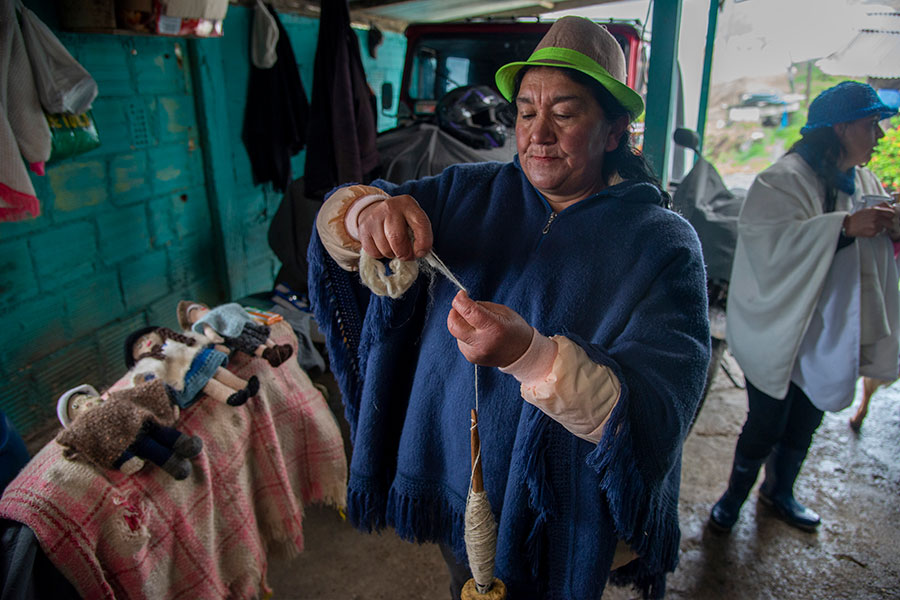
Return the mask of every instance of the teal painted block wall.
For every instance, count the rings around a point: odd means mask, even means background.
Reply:
[[[151,323],[175,325],[174,312],[157,308],[180,297],[203,297],[215,302],[225,297],[215,274],[213,231],[209,223],[203,159],[194,106],[193,86],[185,41],[165,38],[72,34],[60,33],[60,40],[93,75],[101,92],[92,110],[103,145],[88,153],[48,166],[46,177],[33,177],[43,213],[32,221],[0,224],[0,254],[5,258],[0,283],[3,349],[0,359],[0,406],[23,433],[40,425],[55,413],[55,399],[62,390],[80,383],[106,386],[125,372],[121,342],[130,330]]]
[[[213,303],[269,289],[279,265],[267,245],[266,231],[282,196],[267,186],[255,186],[240,136],[249,70],[249,38],[252,10],[231,5],[222,39],[196,41],[175,38],[58,33],[62,42],[96,79],[100,93],[92,109],[103,145],[88,153],[48,166],[46,176],[33,178],[42,209],[41,217],[28,221],[0,224],[0,408],[25,435],[54,419],[56,398],[64,390],[83,382],[105,387],[125,373],[122,344],[128,333],[149,323],[175,327],[174,307],[181,298],[193,298]],[[367,31],[358,31],[370,86],[380,95],[382,81],[393,82],[396,107],[405,43],[403,35],[387,32],[375,60],[365,52]],[[292,15],[282,15],[308,95],[311,91],[318,21]],[[53,2],[38,0],[27,2],[52,28],[55,24]],[[303,152],[291,161],[296,176],[303,175]],[[394,127],[395,121],[379,115],[379,130]]]

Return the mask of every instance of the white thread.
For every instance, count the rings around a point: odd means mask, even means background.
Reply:
[[[442,274],[459,289],[468,293],[468,291],[437,255],[432,250],[422,258],[427,265],[436,271]]]

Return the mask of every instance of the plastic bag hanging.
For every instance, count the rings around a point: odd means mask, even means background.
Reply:
[[[98,92],[96,83],[92,77],[71,55],[48,27],[30,10],[19,0],[17,4],[22,16],[21,29],[41,103],[47,113],[61,113],[82,114],[89,109]]]
[[[40,205],[26,167],[26,161],[36,173],[42,172],[44,163],[49,157],[51,150],[51,135],[40,102],[15,10],[14,0],[0,0],[0,222],[13,221],[37,217],[40,213]]]
[[[251,59],[255,67],[262,69],[270,69],[277,60],[276,48],[279,38],[279,31],[274,19],[261,0],[256,0],[253,19],[251,37]]]

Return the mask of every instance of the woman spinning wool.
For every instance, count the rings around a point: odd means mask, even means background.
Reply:
[[[782,159],[758,175],[750,189],[739,218],[739,234],[728,297],[728,344],[746,376],[749,412],[737,444],[727,491],[713,507],[709,520],[715,529],[731,530],[764,462],[766,476],[759,492],[761,501],[772,506],[780,518],[800,529],[814,531],[821,521],[818,515],[795,500],[792,489],[824,411],[839,411],[851,404],[859,375],[891,381],[897,378],[900,305],[898,294],[898,269],[893,242],[900,240],[900,219],[876,176],[865,167],[882,132],[879,121],[898,112],[883,104],[870,85],[848,81],[823,91],[811,104],[801,138]]]
[[[627,125],[644,110],[640,96],[626,86],[622,49],[605,29],[584,18],[565,17],[554,24],[528,60],[503,66],[495,76],[499,91],[516,105],[517,158],[512,162],[457,165],[434,177],[397,185],[382,181],[334,190],[320,212],[310,252],[311,296],[341,385],[354,445],[348,496],[350,516],[365,531],[391,526],[405,539],[439,542],[451,572],[451,591],[456,599],[468,574],[462,520],[470,478],[469,415],[476,394],[472,363],[478,365],[477,388],[484,484],[499,524],[495,567],[511,598],[600,598],[609,578],[641,587],[647,595],[662,595],[666,576],[677,564],[679,534],[677,509],[682,444],[702,390],[710,352],[704,268],[698,239],[688,223],[666,208],[667,199],[645,161],[630,148]],[[433,249],[469,292],[460,292],[448,279],[420,277],[397,299],[370,295],[357,277],[361,250],[375,258],[422,259]]]

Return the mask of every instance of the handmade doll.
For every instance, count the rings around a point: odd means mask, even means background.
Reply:
[[[213,348],[213,342],[204,336],[190,332],[178,333],[163,327],[149,326],[134,332],[128,336],[125,342],[125,363],[134,374],[133,381],[138,382],[158,377],[166,385],[174,402],[183,409],[191,405],[199,398],[200,391],[232,406],[240,406],[257,393],[260,385],[255,375],[247,381],[223,368],[227,361],[227,355]]]
[[[188,301],[179,301],[176,312],[181,328],[202,334],[216,342],[221,343],[233,350],[237,350],[252,356],[261,357],[267,360],[272,367],[277,367],[292,355],[294,349],[288,344],[277,345],[270,339],[270,328],[255,321],[242,306],[236,303],[229,303],[209,309],[205,304]]]
[[[81,456],[103,468],[121,470],[129,474],[144,464],[135,462],[135,458],[151,461],[177,480],[187,479],[193,470],[189,459],[198,455],[202,449],[202,440],[173,428],[179,410],[172,404],[164,384],[157,378],[133,387],[111,392],[105,401],[93,386],[85,384],[69,390],[60,396],[57,405],[57,414],[64,428],[56,437],[56,441],[64,447],[63,456],[73,460]]]

